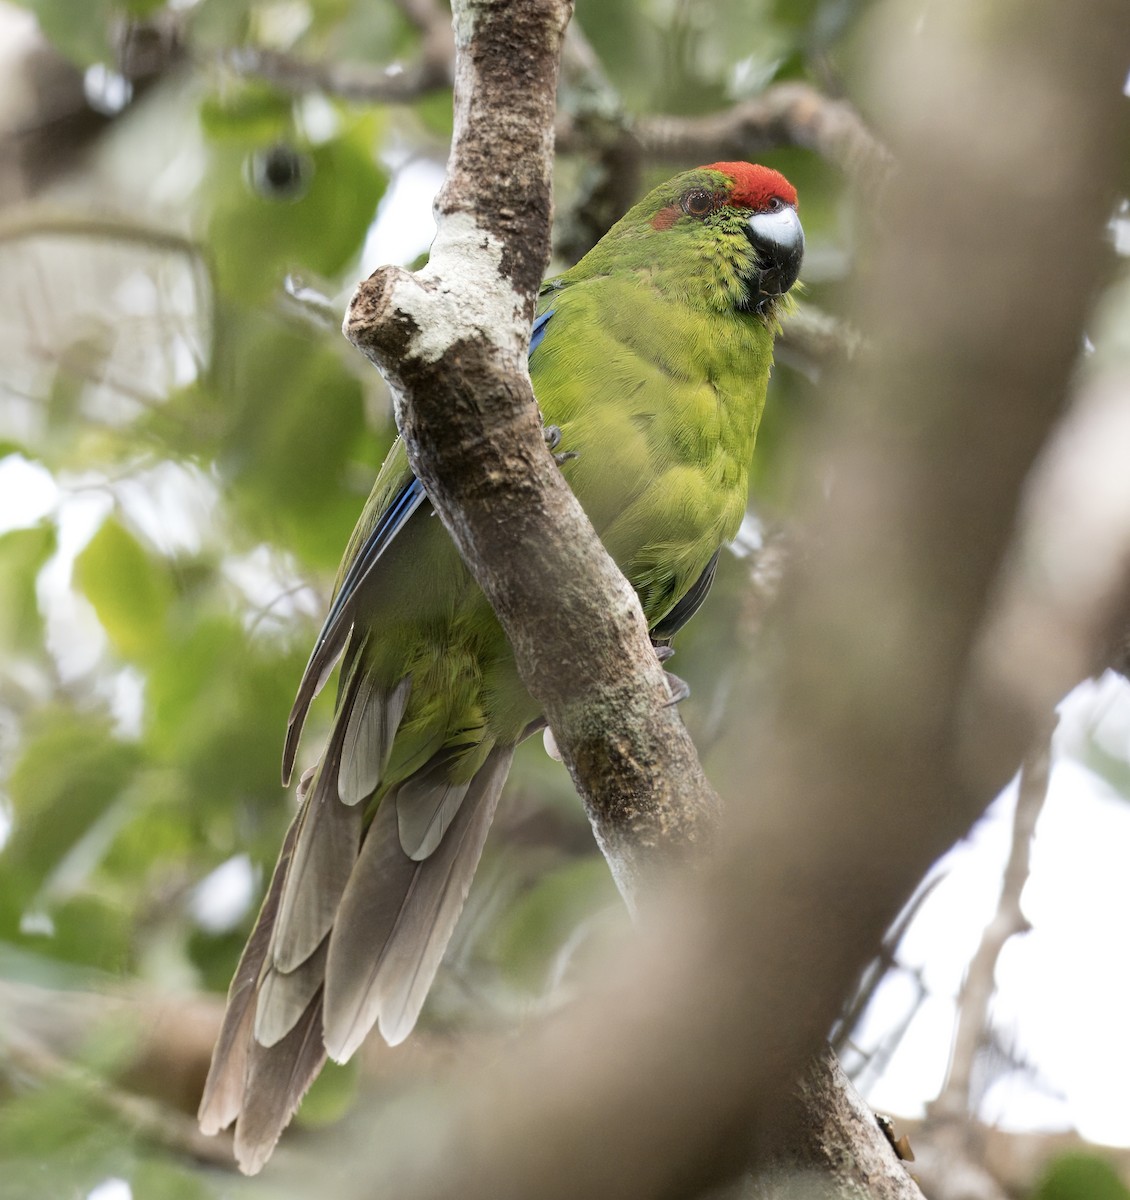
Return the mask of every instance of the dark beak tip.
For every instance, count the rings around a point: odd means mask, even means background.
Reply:
[[[786,221],[783,229],[780,218],[765,220],[756,218],[749,223],[747,234],[757,254],[758,268],[756,276],[757,308],[762,308],[765,303],[778,300],[792,288],[798,278],[805,251],[804,231],[793,210],[791,222]]]

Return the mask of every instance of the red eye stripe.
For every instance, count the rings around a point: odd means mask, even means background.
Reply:
[[[666,230],[671,228],[682,214],[682,210],[676,203],[663,208],[656,212],[651,221],[652,227],[657,230]]]
[[[792,205],[797,205],[797,195],[795,189],[780,172],[760,165],[743,162],[716,162],[701,169],[722,172],[734,182],[729,195],[729,204],[758,211],[766,209],[773,198],[778,197]]]

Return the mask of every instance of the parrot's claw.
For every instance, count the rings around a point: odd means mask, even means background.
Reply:
[[[669,672],[664,672],[670,697],[665,706],[669,707],[677,704],[688,698],[690,694],[690,687],[683,679]]]
[[[665,706],[671,706],[679,703],[687,698],[690,694],[690,687],[684,680],[670,672],[664,671],[670,697]],[[675,651],[671,645],[654,645],[654,650],[659,663],[665,663],[674,655]]]
[[[555,425],[544,426],[543,434],[547,448],[553,453],[561,442],[562,436],[560,428]],[[566,462],[579,457],[579,452],[575,451],[554,452],[553,456],[558,466],[563,466]]]

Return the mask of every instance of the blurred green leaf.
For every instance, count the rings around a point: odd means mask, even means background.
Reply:
[[[428,132],[435,136],[447,139],[451,137],[453,126],[453,107],[451,93],[444,91],[425,96],[416,101],[413,107]]]
[[[0,1126],[0,1161],[4,1162],[5,1199],[25,1196],[39,1200],[45,1196],[44,1183],[48,1178],[55,1195],[84,1195],[94,1185],[125,1163],[126,1157],[120,1148],[120,1134],[92,1105],[83,1090],[60,1083],[45,1087],[41,1085],[4,1104]]]
[[[267,84],[252,79],[222,91],[205,96],[201,103],[199,113],[201,125],[207,135],[214,139],[237,139],[243,144],[265,143],[285,135],[292,129],[293,113],[293,99]]]
[[[160,649],[165,633],[168,612],[174,597],[174,589],[166,564],[156,556],[147,552],[135,536],[126,529],[116,517],[109,517],[78,557],[75,564],[75,581],[94,607],[102,625],[115,648],[124,658],[140,661],[150,659]]]
[[[609,905],[618,904],[618,895],[604,859],[596,854],[569,863],[546,874],[505,911],[488,939],[492,959],[523,985],[536,993],[544,989],[556,959],[579,925]]]
[[[129,15],[135,18],[142,19],[153,15],[161,11],[166,5],[166,0],[121,0],[122,6]]]
[[[215,190],[207,237],[214,249],[218,285],[226,294],[248,301],[261,301],[280,288],[286,273],[299,270],[332,277],[358,254],[388,180],[374,159],[372,122],[357,122],[351,130],[322,144],[306,147],[298,137],[278,135],[270,141],[228,142],[215,146]],[[301,158],[305,175],[303,191],[272,191],[258,169],[259,156],[273,149],[286,149]]]
[[[16,530],[0,536],[0,644],[12,650],[26,651],[39,645],[42,635],[42,624],[36,592],[36,581],[40,570],[56,548],[56,531],[52,524],[43,523],[32,528]]]
[[[39,713],[26,731],[22,749],[9,776],[7,788],[15,813],[15,828],[2,854],[9,870],[15,867],[41,880],[120,795],[136,769],[139,756],[137,748],[114,739],[109,720],[102,714],[56,709]]]
[[[350,1063],[342,1065],[329,1061],[304,1098],[298,1113],[298,1120],[300,1124],[310,1128],[324,1127],[340,1119],[348,1112],[356,1097],[360,1076],[359,1058],[354,1058]]]
[[[1130,1190],[1124,1184],[1113,1166],[1099,1157],[1083,1153],[1072,1153],[1057,1159],[1048,1169],[1033,1193],[1032,1200],[1130,1200]]]
[[[34,13],[44,34],[59,51],[79,66],[87,66],[97,62],[109,60],[111,52],[109,37],[112,19],[119,6],[114,0],[83,0],[82,4],[71,0],[17,0]]]
[[[221,848],[220,858],[241,849],[249,849],[255,832],[264,840],[263,852],[274,856],[292,804],[279,783],[282,732],[305,657],[304,648],[280,654],[277,647],[250,641],[239,622],[213,615],[171,642],[166,656],[154,664],[150,677],[151,720],[143,744],[145,751],[172,771],[166,782],[167,814],[199,843]],[[251,807],[269,824],[267,829],[237,829],[237,821]],[[145,845],[127,840],[120,852],[143,856]],[[155,809],[152,820],[160,822],[160,809]]]
[[[93,895],[76,895],[52,906],[50,915],[54,929],[50,942],[51,953],[60,960],[81,966],[93,967],[119,977],[128,974],[132,963],[132,939],[134,914],[129,907]]]
[[[216,367],[208,383],[186,401],[199,413],[204,407],[215,413],[219,435],[215,452],[227,479],[229,500],[251,537],[291,549],[306,563],[334,570],[393,434],[391,426],[379,444],[367,429],[360,380],[346,368],[339,339],[330,340],[274,317],[237,309],[225,313],[226,333],[217,349]],[[352,480],[342,469],[359,458],[363,463],[358,480]]]
[[[136,1200],[202,1200],[219,1195],[231,1195],[227,1186],[217,1185],[223,1189],[218,1191],[209,1180],[199,1173],[191,1173],[183,1167],[159,1159],[148,1159],[139,1163],[130,1176],[131,1189]]]
[[[40,947],[60,960],[119,971],[127,964],[131,914],[128,907],[90,893],[108,844],[131,812],[121,797],[138,763],[138,750],[113,739],[107,720],[97,715],[58,710],[38,715],[25,736],[22,751],[8,779],[8,790],[14,809],[14,829],[3,850],[0,877],[0,936]]]

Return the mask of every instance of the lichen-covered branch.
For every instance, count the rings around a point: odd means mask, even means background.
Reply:
[[[457,49],[455,135],[447,180],[436,202],[438,231],[427,269],[417,276],[386,267],[359,286],[346,321],[347,334],[383,371],[397,398],[398,417],[414,469],[493,605],[514,647],[523,681],[543,706],[622,892],[632,905],[658,861],[685,860],[709,836],[717,805],[679,715],[666,704],[668,695],[636,596],[607,555],[547,450],[525,367],[525,351],[536,293],[548,260],[555,78],[563,31],[570,9],[564,0],[471,1],[455,8]]]
[[[754,1195],[760,1200],[785,1200],[789,1197],[813,1196],[828,1200],[925,1200],[919,1187],[893,1149],[875,1114],[856,1094],[830,1047],[825,1047],[808,1061],[793,1099],[794,1121],[773,1162],[756,1177]],[[797,1177],[807,1182],[791,1191],[790,1180]]]

